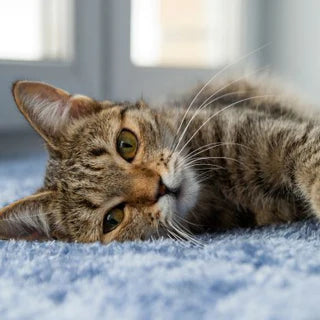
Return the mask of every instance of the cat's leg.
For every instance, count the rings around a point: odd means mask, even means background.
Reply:
[[[276,189],[270,190],[276,195],[275,190],[280,186],[287,189],[289,193],[294,195],[297,200],[294,204],[303,204],[299,208],[291,206],[287,206],[296,216],[298,210],[303,210],[313,214],[320,218],[320,130],[314,123],[306,123],[291,125],[288,122],[288,126],[280,129],[276,127],[266,136],[270,138],[267,143],[273,146],[265,156],[270,162],[265,168],[268,172],[270,181],[275,183],[271,185]],[[301,217],[305,216],[301,213]]]
[[[320,218],[320,128],[316,122],[306,121],[301,122],[279,119],[271,119],[267,117],[258,119],[253,114],[246,117],[234,117],[233,121],[229,115],[229,125],[224,125],[224,132],[228,132],[229,142],[233,137],[237,137],[231,142],[235,143],[234,147],[228,146],[224,148],[222,156],[233,160],[226,161],[231,178],[232,192],[229,198],[235,197],[240,205],[244,204],[257,213],[258,224],[266,224],[278,221],[290,221],[305,217],[310,213],[314,214]]]
[[[301,152],[299,156],[300,157],[298,166],[296,169],[296,180],[297,186],[301,193],[306,199],[310,204],[312,210],[315,215],[320,219],[320,137],[314,140],[314,144],[312,147],[306,148],[305,152]]]

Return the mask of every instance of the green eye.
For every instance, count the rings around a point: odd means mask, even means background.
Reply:
[[[124,213],[123,209],[117,207],[112,209],[104,216],[103,225],[103,233],[105,234],[110,232],[119,226],[122,221],[124,217]]]
[[[136,154],[137,150],[138,142],[136,136],[130,131],[125,129],[120,132],[120,133],[117,140],[117,150],[119,154],[120,154],[122,158],[129,162],[133,160]]]

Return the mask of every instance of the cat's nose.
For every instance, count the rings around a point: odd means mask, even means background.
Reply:
[[[180,192],[180,188],[175,188],[177,189],[170,188],[164,184],[163,180],[160,177],[158,189],[157,199],[168,194],[170,194],[176,197],[178,197]]]
[[[157,199],[158,199],[163,196],[167,194],[168,190],[166,185],[163,182],[161,178],[160,177],[158,189]]]

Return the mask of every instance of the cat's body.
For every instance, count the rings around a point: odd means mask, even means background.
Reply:
[[[215,100],[213,104],[208,105],[194,118],[186,132],[185,141],[191,140],[188,146],[190,152],[208,144],[211,149],[205,148],[200,149],[195,158],[201,158],[202,166],[198,160],[195,170],[206,173],[207,179],[203,182],[202,187],[205,192],[200,193],[199,208],[195,208],[189,217],[191,222],[203,226],[200,231],[207,230],[211,231],[236,227],[249,227],[297,220],[305,218],[313,213],[309,201],[303,195],[305,191],[299,187],[301,182],[294,172],[297,168],[301,168],[301,175],[307,160],[311,161],[310,168],[320,159],[319,155],[312,154],[314,146],[320,143],[320,130],[317,120],[311,121],[309,111],[305,109],[306,117],[300,111],[296,101],[275,96],[270,93],[270,88],[258,87],[244,81],[239,83],[228,85],[224,90],[220,89],[226,85],[212,86],[201,94],[201,102],[196,104],[195,110],[205,101]],[[206,125],[192,138],[197,129],[206,121]],[[195,111],[191,110],[185,122],[192,118]],[[187,101],[191,101],[193,95]],[[198,228],[192,228],[195,232]]]
[[[196,93],[162,109],[151,109],[142,102],[134,104],[114,104],[107,101],[101,103],[82,96],[70,96],[64,92],[40,83],[17,82],[13,90],[17,105],[32,125],[46,140],[50,155],[44,186],[37,194],[3,209],[2,214],[4,218],[0,232],[5,237],[23,237],[35,231],[39,234],[64,240],[89,242],[99,240],[103,242],[150,238],[164,232],[180,237],[190,237],[183,230],[187,229],[193,233],[292,221],[314,215],[320,216],[320,130],[318,120],[295,110],[295,102],[277,97],[263,87],[253,85],[245,81],[233,81],[226,84],[205,87],[193,100]]]

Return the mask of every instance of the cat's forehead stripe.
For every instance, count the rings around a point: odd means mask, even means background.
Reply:
[[[136,105],[125,105],[121,106],[121,112],[120,110],[121,117],[123,120],[125,116],[128,111],[140,110],[140,106],[135,104]]]
[[[121,119],[122,121],[124,118],[126,113],[129,108],[129,106],[124,106],[126,107],[121,107],[120,113]]]

